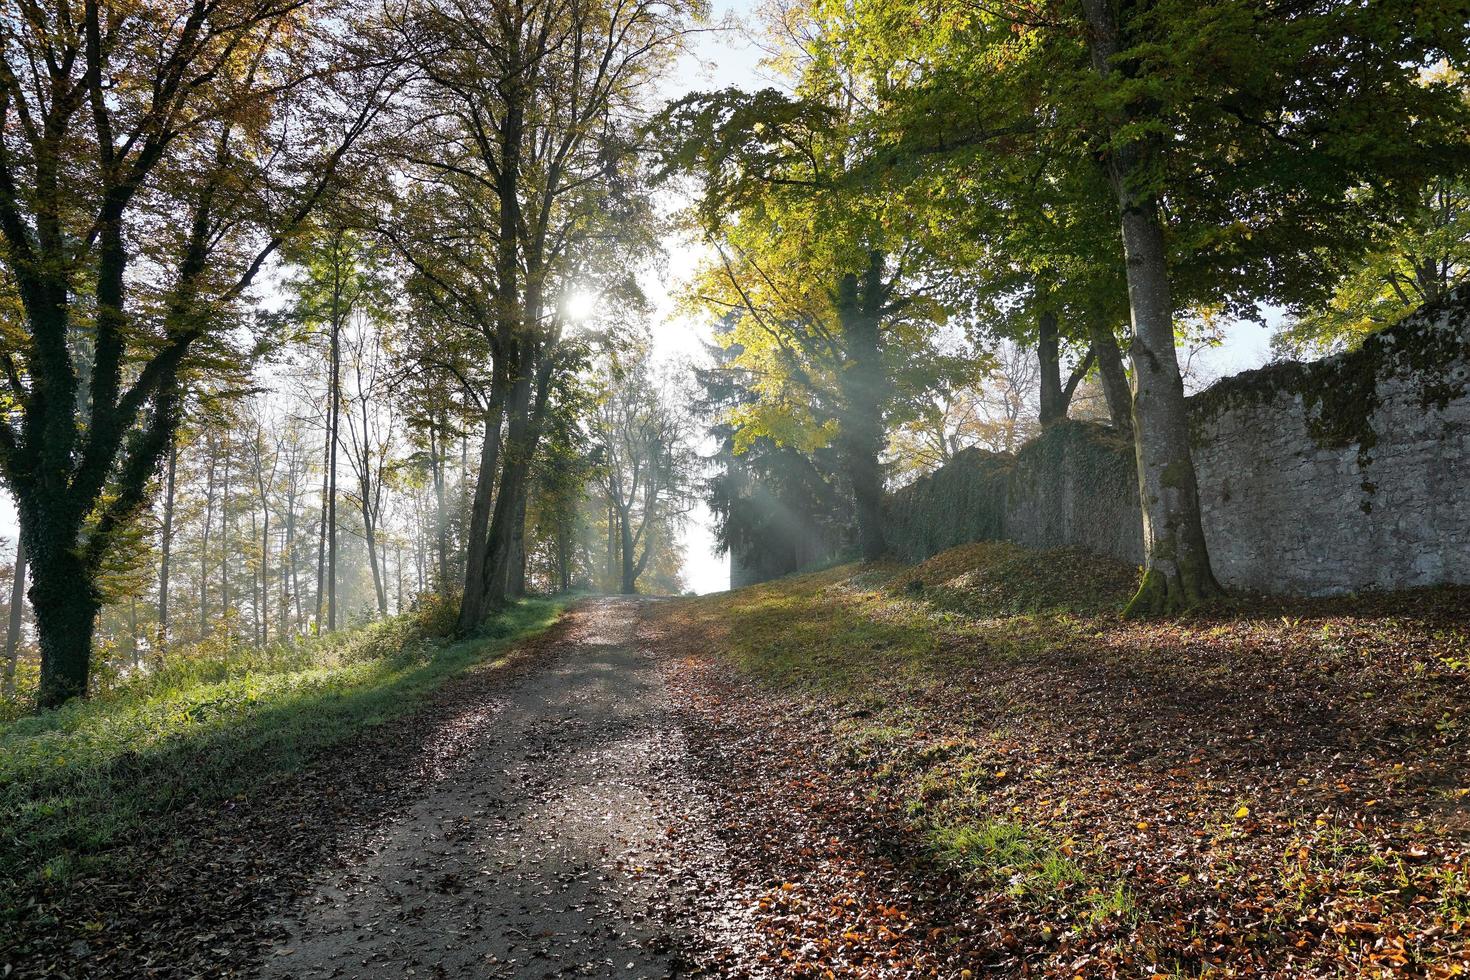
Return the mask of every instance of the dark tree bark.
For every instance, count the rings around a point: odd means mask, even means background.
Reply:
[[[435,525],[438,575],[435,590],[442,595],[449,587],[449,565],[444,465],[443,454],[443,435],[435,425],[430,425],[430,461],[435,497]],[[439,420],[442,426],[443,418],[442,413]]]
[[[1063,402],[1062,385],[1060,374],[1060,343],[1057,314],[1048,308],[1038,316],[1038,357],[1040,369],[1039,420],[1043,427],[1066,418],[1066,406]]]
[[[18,535],[16,547],[5,648],[5,664],[2,690],[7,695],[14,693],[23,619],[27,570],[27,558],[23,535]]]
[[[635,562],[635,546],[633,538],[631,515],[627,507],[620,507],[618,512],[619,550],[621,559],[620,578],[620,592],[625,595],[637,594],[638,563]]]
[[[475,484],[466,543],[465,575],[458,627],[463,632],[472,632],[483,621],[490,563],[489,532],[492,508],[495,500],[505,403],[508,393],[508,378],[502,360],[497,358],[492,370],[491,393],[485,414],[484,431],[479,470]]]
[[[43,708],[55,707],[87,693],[92,641],[100,600],[85,563],[74,547],[74,530],[68,523],[47,519],[50,515],[36,507],[27,520],[33,547],[31,565],[32,583],[29,593],[41,646],[42,660],[38,705]]]
[[[608,503],[607,528],[608,526],[606,549],[605,578],[609,585],[617,579],[618,573],[618,524],[616,508],[610,493]]]
[[[531,354],[525,351],[521,357],[507,399],[507,426],[501,465],[501,476],[487,540],[487,563],[482,614],[500,609],[506,604],[515,519],[526,489],[535,441],[531,413],[533,386]],[[522,351],[530,344],[522,344]]]
[[[511,553],[508,570],[507,595],[512,598],[523,598],[526,594],[526,574],[525,525],[528,500],[530,495],[529,491],[522,494],[518,506],[512,529]]]
[[[328,415],[325,530],[327,541],[327,559],[325,571],[325,584],[328,632],[335,630],[337,625],[337,586],[338,530],[336,511],[337,495],[337,467],[339,451],[341,337],[341,283],[339,274],[334,291],[333,310],[330,330]]]
[[[874,251],[863,274],[850,273],[841,277],[835,295],[845,354],[838,373],[842,401],[838,440],[854,499],[860,556],[869,561],[883,557],[887,550],[884,521],[882,453],[885,442],[883,414],[884,374],[881,357],[881,321],[888,296],[888,285],[883,281],[884,257]]]
[[[216,440],[212,429],[206,431],[206,447],[208,458],[206,484],[205,512],[203,523],[200,557],[200,570],[199,634],[201,638],[208,635],[209,601],[209,547],[213,524],[213,515],[216,485]]]
[[[1080,383],[1091,369],[1096,355],[1096,348],[1089,348],[1082,361],[1075,365],[1064,385],[1061,376],[1060,336],[1058,317],[1054,311],[1046,310],[1038,316],[1038,356],[1040,371],[1039,421],[1043,427],[1066,419],[1073,398]]]
[[[166,472],[160,547],[159,588],[157,612],[158,624],[158,639],[160,646],[167,645],[169,633],[169,614],[171,555],[176,488],[177,442],[176,437],[170,439]]]
[[[1122,358],[1122,354],[1112,329],[1102,321],[1095,321],[1090,331],[1093,349],[1097,354],[1097,363],[1110,419],[1114,428],[1131,439],[1133,434],[1132,411],[1132,396]]]
[[[229,562],[231,545],[230,526],[231,492],[230,488],[232,467],[231,442],[227,433],[223,442],[224,463],[221,492],[220,565],[221,581],[221,613],[228,632],[231,615],[231,596]]]

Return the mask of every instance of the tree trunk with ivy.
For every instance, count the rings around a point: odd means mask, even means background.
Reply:
[[[0,693],[7,695],[13,694],[15,687],[15,677],[18,664],[20,637],[22,629],[27,571],[27,559],[23,536],[18,535],[11,587],[8,626],[6,635],[4,677],[0,684]]]

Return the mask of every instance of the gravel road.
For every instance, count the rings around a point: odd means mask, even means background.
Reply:
[[[580,603],[545,666],[515,680],[477,720],[477,742],[452,775],[374,837],[348,850],[359,856],[322,873],[308,897],[276,923],[283,938],[270,951],[261,973],[275,977],[670,977],[688,974],[679,952],[692,931],[727,931],[735,927],[717,915],[720,848],[703,830],[705,802],[686,774],[684,743],[652,657],[636,646],[641,599],[607,598]]]

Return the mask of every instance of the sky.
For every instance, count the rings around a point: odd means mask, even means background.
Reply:
[[[660,95],[671,100],[695,91],[708,91],[733,86],[754,90],[773,83],[760,68],[760,53],[736,24],[753,16],[750,0],[717,0],[713,3],[709,27],[695,35],[662,87]],[[652,330],[656,356],[665,361],[696,363],[704,358],[703,344],[711,338],[710,324],[676,314],[675,297],[702,259],[703,249],[675,235],[665,242],[666,261],[657,272],[646,277],[644,285],[654,308]],[[728,556],[715,554],[712,515],[701,500],[689,515],[684,536],[686,588],[700,594],[727,589],[729,584]],[[1241,322],[1227,331],[1225,344],[1204,354],[1197,360],[1207,376],[1221,377],[1259,366],[1269,361],[1271,328]],[[9,495],[0,488],[0,535],[9,546],[16,538],[16,515]]]

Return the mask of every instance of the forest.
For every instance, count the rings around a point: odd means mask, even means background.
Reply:
[[[0,115],[0,584],[0,976],[260,976],[395,975],[436,951],[435,976],[1461,975],[1470,925],[1466,468],[1470,342],[1470,11],[1458,0],[780,0],[712,6],[704,0],[4,0]],[[1079,432],[1127,471],[1104,532],[1140,550],[1102,554],[1070,529],[1104,519],[1055,502],[1107,483],[1060,447]],[[559,871],[614,867],[501,935],[441,941],[419,918],[494,918]],[[398,939],[311,911],[310,891],[356,924],[383,910],[330,884],[342,872],[425,889]],[[1275,521],[1274,465],[1312,506],[1275,532],[1294,557],[1230,540],[1239,508]],[[910,503],[963,472],[993,498],[995,528]],[[1379,576],[1328,546],[1361,526],[1401,542]],[[744,590],[690,598],[708,535]],[[370,833],[389,835],[368,864],[336,864]],[[576,918],[610,892],[644,911]],[[488,860],[433,848],[491,833]],[[1352,498],[1305,475],[1311,466],[1345,475]],[[1293,588],[1302,567],[1351,587]]]

